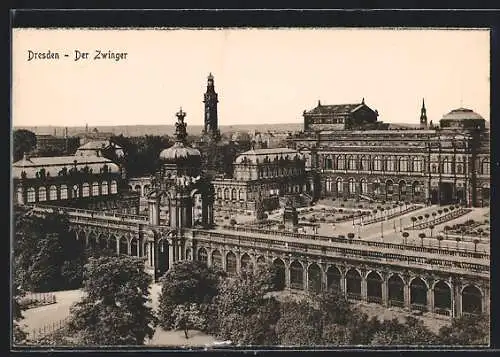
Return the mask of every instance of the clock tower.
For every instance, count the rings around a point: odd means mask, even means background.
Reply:
[[[217,111],[218,95],[215,91],[214,84],[214,76],[210,73],[208,77],[207,84],[207,89],[204,95],[204,99],[203,101],[205,105],[204,122],[204,129],[203,134],[207,136],[216,141],[218,141],[220,137],[220,133],[218,127],[218,115]]]

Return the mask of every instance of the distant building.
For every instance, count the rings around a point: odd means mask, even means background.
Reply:
[[[36,147],[32,154],[35,155],[41,154],[42,156],[49,155],[53,153],[61,155],[68,155],[73,154],[79,145],[80,139],[79,137],[70,137],[66,136],[62,137],[58,137],[53,135],[49,135],[38,134],[36,137]]]
[[[438,127],[427,125],[426,104],[422,103],[419,129],[400,128],[396,130],[372,129],[376,126],[376,113],[362,104],[355,106],[319,106],[304,115],[304,132],[293,136],[289,139],[289,145],[305,155],[309,172],[317,183],[315,195],[319,197],[354,198],[393,201],[409,201],[439,204],[461,203],[471,206],[488,206],[490,197],[490,135],[484,119],[478,114],[469,109],[459,108],[444,115]],[[311,129],[318,129],[314,134]]]
[[[108,156],[112,156],[120,159],[125,156],[124,149],[119,145],[109,140],[98,140],[94,141],[90,141],[83,145],[79,147],[76,151],[75,156],[91,156],[106,157],[112,159]]]
[[[139,195],[134,192],[128,192],[128,187],[122,176],[120,167],[110,160],[103,157],[91,156],[29,157],[25,155],[22,160],[13,163],[12,169],[14,193],[14,200],[16,204],[43,204],[124,213],[137,214],[139,206]]]
[[[363,98],[362,103],[334,105],[322,105],[319,100],[316,107],[308,111],[303,111],[304,123],[304,131],[309,132],[313,131],[332,130],[339,130],[354,129],[360,127],[368,128],[370,127],[374,129],[383,127],[383,123],[377,121],[378,114],[377,110],[373,110],[366,105]]]
[[[80,139],[80,145],[84,145],[91,141],[95,141],[108,140],[113,136],[114,136],[114,133],[110,132],[99,132],[97,128],[92,129],[90,132],[87,124],[86,127],[85,132],[76,134]]]

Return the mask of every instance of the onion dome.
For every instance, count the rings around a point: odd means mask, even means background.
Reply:
[[[174,145],[168,148],[163,150],[160,154],[160,159],[165,163],[180,163],[201,160],[201,155],[199,150],[193,148],[188,145],[186,141],[187,136],[186,125],[184,118],[187,114],[181,110],[176,114],[178,120],[175,125],[176,127],[175,133],[176,141]]]

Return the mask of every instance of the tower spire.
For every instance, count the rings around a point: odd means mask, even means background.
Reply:
[[[207,79],[207,89],[204,95],[205,112],[204,125],[204,134],[208,136],[211,139],[218,140],[220,135],[218,128],[218,113],[217,111],[218,95],[215,90],[214,85],[214,75],[210,72]]]
[[[422,101],[422,105],[420,119],[420,127],[423,128],[427,128],[427,119],[425,103],[425,99],[423,97]]]

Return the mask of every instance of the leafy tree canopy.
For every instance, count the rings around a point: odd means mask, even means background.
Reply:
[[[36,134],[28,130],[22,129],[17,129],[19,130],[14,130],[13,135],[13,158],[14,162],[22,159],[24,154],[24,153],[28,153],[35,149],[36,145]]]

